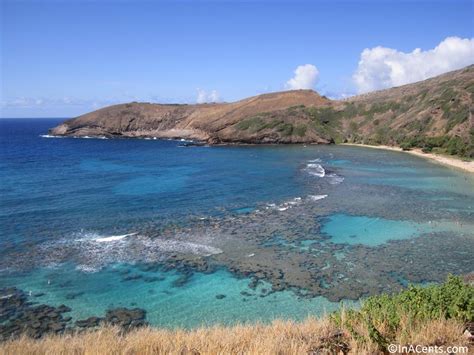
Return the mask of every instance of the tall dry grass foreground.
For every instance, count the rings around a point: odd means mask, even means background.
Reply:
[[[171,330],[143,328],[122,335],[119,328],[103,327],[97,330],[74,334],[48,336],[38,340],[25,337],[0,343],[0,354],[12,355],[43,354],[78,354],[96,355],[119,354],[141,355],[152,354],[300,354],[335,354],[339,353],[360,354],[375,354],[384,353],[376,342],[354,338],[350,329],[340,329],[328,318],[319,319],[309,318],[301,323],[290,321],[275,321],[268,325],[240,325],[229,327],[218,326],[191,330]],[[469,346],[467,339],[463,335],[463,322],[452,320],[441,319],[425,321],[410,325],[410,329],[403,329],[395,334],[394,344],[417,344],[429,346]],[[358,324],[358,333],[369,339],[368,331],[364,324]],[[471,346],[470,351],[474,350]]]

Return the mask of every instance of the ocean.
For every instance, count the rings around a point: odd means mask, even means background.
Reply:
[[[470,251],[474,250],[474,181],[472,176],[405,153],[347,146],[285,145],[251,146],[189,146],[177,140],[55,138],[47,135],[47,130],[59,123],[59,119],[1,119],[0,127],[0,288],[16,287],[26,293],[30,302],[55,306],[63,304],[71,308],[69,324],[91,316],[103,316],[108,309],[121,307],[145,309],[147,321],[154,326],[191,328],[203,325],[270,321],[277,318],[301,320],[310,315],[319,316],[337,309],[342,304],[356,308],[361,299],[370,295],[399,290],[411,283],[422,284],[442,281],[449,273],[462,274],[474,271],[474,260]]]

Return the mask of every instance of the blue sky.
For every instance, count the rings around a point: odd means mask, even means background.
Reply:
[[[255,2],[209,1],[23,1],[1,0],[1,113],[2,117],[66,117],[78,115],[109,104],[136,100],[141,101],[194,103],[200,97],[200,101],[232,101],[265,92],[310,87],[328,96],[335,97],[406,83],[474,62],[472,55],[474,19],[473,2],[453,0],[441,1],[261,1]],[[297,66],[311,64],[310,71],[300,73],[311,76],[300,87],[288,84]],[[394,61],[407,68],[403,77],[395,77],[389,66]],[[457,41],[443,49],[430,52],[448,37],[456,37]],[[374,51],[367,52],[363,63],[359,63],[363,50],[383,46],[382,58]],[[428,62],[428,68],[417,69],[414,63]],[[405,55],[420,47],[421,55]]]

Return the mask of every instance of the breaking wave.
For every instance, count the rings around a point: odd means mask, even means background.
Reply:
[[[65,138],[62,136],[52,135],[46,134],[40,135],[41,138]]]
[[[323,177],[326,175],[325,169],[322,166],[322,165],[315,163],[308,163],[306,166],[305,170],[309,173],[308,174],[322,178]]]
[[[112,236],[104,237],[100,237],[95,239],[96,242],[111,242],[118,241],[130,236],[136,235],[138,234],[136,231],[135,233],[131,233],[122,235]]]
[[[321,178],[327,178],[327,182],[332,185],[336,185],[341,183],[344,181],[344,177],[340,176],[335,173],[328,173],[321,164],[321,159],[317,158],[318,159],[308,160],[306,165],[304,169],[309,175],[315,176]]]
[[[332,174],[328,174],[327,176],[329,179],[329,183],[333,185],[336,185],[342,183],[344,181],[344,177],[338,175],[334,173],[330,173]]]
[[[280,204],[271,203],[266,205],[266,209],[272,209],[280,211],[285,211],[291,208],[296,205],[300,204],[302,202],[302,198],[300,197],[296,197],[291,200],[284,202]]]
[[[327,197],[329,195],[308,195],[308,199],[311,201],[315,201],[323,199]]]
[[[171,255],[176,253],[197,255],[202,257],[223,253],[221,249],[207,244],[213,239],[208,235],[181,235],[165,238],[160,236],[152,237],[142,235],[136,232],[120,235],[103,235],[93,232],[80,232],[61,239],[40,244],[33,250],[27,251],[23,257],[6,261],[16,269],[23,269],[38,266],[48,267],[65,263],[72,262],[76,265],[76,269],[87,273],[95,272],[112,263],[128,263],[133,264],[137,262],[153,263],[165,261]]]

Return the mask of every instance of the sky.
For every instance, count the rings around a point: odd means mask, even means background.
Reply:
[[[0,83],[0,117],[72,117],[115,103],[135,101],[170,103],[194,103],[232,101],[267,92],[297,89],[312,89],[331,98],[339,98],[417,81],[474,63],[474,1],[453,0],[419,1],[362,0],[358,1],[228,1],[146,1],[7,0],[0,0],[0,36],[1,44]]]

